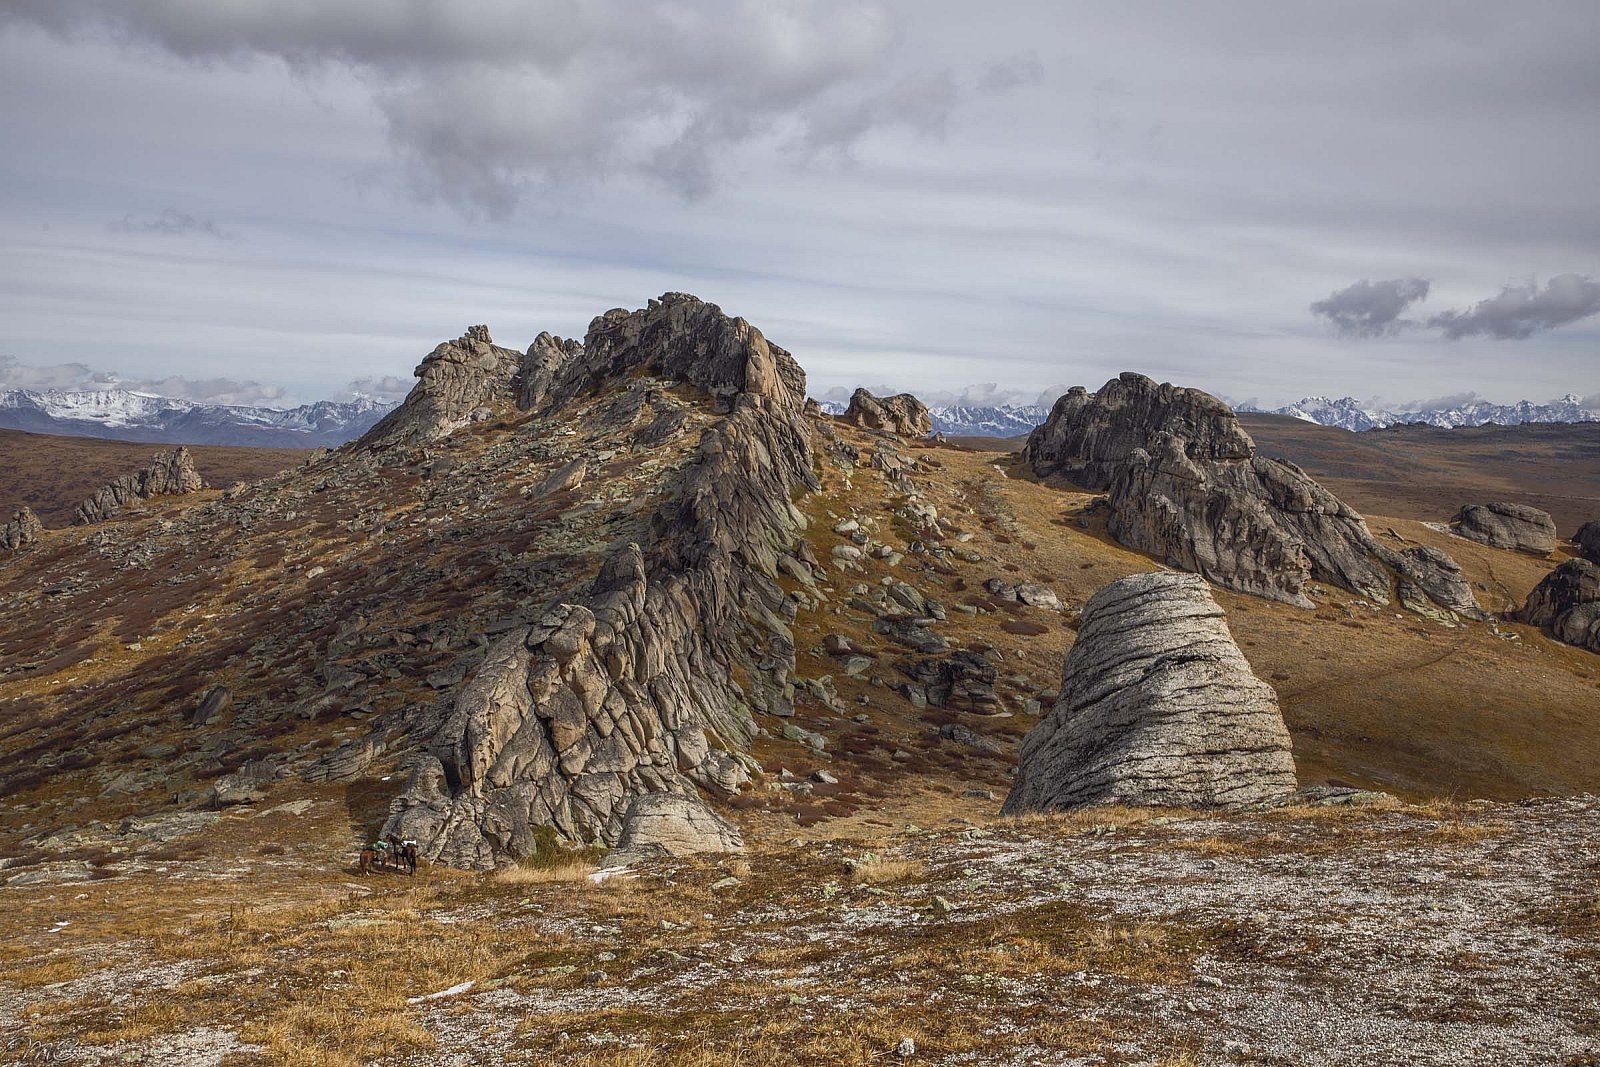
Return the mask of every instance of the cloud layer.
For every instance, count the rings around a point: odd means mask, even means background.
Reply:
[[[1442,336],[1452,341],[1478,336],[1501,340],[1526,340],[1536,334],[1583,320],[1600,312],[1600,281],[1571,272],[1550,278],[1542,288],[1536,283],[1504,287],[1497,296],[1479,301],[1468,310],[1446,310],[1421,321],[1401,317],[1413,305],[1428,298],[1430,281],[1415,277],[1372,282],[1365,279],[1332,293],[1327,299],[1310,304],[1311,313],[1330,322],[1339,336],[1357,338],[1393,336],[1403,330],[1424,327],[1441,330]]]
[[[1327,298],[1309,305],[1311,312],[1329,321],[1341,337],[1369,337],[1392,336],[1402,328],[1415,324],[1401,317],[1411,305],[1426,299],[1430,289],[1429,280],[1413,277],[1372,282],[1364,279],[1333,293]]]

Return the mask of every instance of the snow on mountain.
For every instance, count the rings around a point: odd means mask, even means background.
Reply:
[[[73,436],[83,436],[147,442],[282,447],[335,447],[359,436],[395,405],[366,396],[346,401],[321,401],[287,409],[209,404],[118,389],[92,390],[43,390],[19,389],[0,391],[0,428]]]
[[[1600,421],[1600,409],[1585,408],[1581,397],[1570,394],[1544,405],[1523,400],[1507,406],[1477,399],[1457,405],[1392,409],[1366,407],[1350,396],[1335,401],[1325,397],[1309,397],[1276,410],[1242,405],[1239,411],[1286,415],[1321,425],[1332,426],[1354,431],[1362,431],[1403,424],[1423,424],[1444,428],[1471,427],[1489,424],[1512,425],[1527,423],[1563,423]]]

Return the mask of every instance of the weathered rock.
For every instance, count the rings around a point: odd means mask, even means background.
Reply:
[[[1198,576],[1158,572],[1131,576],[1102,587],[1087,604],[1077,641],[1065,659],[1061,694],[1053,709],[1023,740],[1016,780],[1002,810],[1015,813],[1106,803],[1208,807],[1277,802],[1292,794],[1296,784],[1289,737],[1273,689],[1255,676],[1230,635],[1223,612]]]
[[[566,464],[554,471],[539,483],[528,495],[536,498],[574,490],[581,486],[587,474],[587,460],[581,457]]]
[[[1230,408],[1202,391],[1158,384],[1139,374],[1125,373],[1092,395],[1077,387],[1057,401],[1049,420],[1030,435],[1024,454],[1040,477],[1063,476],[1093,490],[1107,490],[1109,533],[1122,543],[1234,590],[1303,606],[1312,606],[1305,587],[1314,579],[1336,585],[1383,604],[1393,600],[1395,553],[1376,542],[1362,518],[1291,463],[1262,457]],[[1415,582],[1416,589],[1454,587],[1448,575]],[[1430,559],[1414,558],[1413,569],[1431,567]]]
[[[808,429],[803,419],[804,376],[787,352],[768,343],[755,328],[691,297],[671,293],[639,312],[611,311],[595,320],[581,348],[570,347],[521,398],[536,410],[547,410],[637,371],[699,387],[717,418],[702,431],[695,460],[670,474],[646,540],[613,550],[589,588],[544,611],[535,624],[502,634],[465,684],[394,805],[387,829],[418,840],[426,857],[459,866],[484,867],[533,854],[546,827],[571,844],[614,844],[635,798],[659,792],[689,796],[697,783],[724,791],[736,778],[726,759],[747,747],[755,729],[751,708],[786,715],[795,648],[782,616],[787,599],[775,580],[779,558],[793,549],[802,520],[789,501],[794,493],[815,487]]]
[[[1003,599],[1049,610],[1061,611],[1065,606],[1056,593],[1044,584],[1031,582],[1011,583],[998,578],[992,578],[985,581],[983,588],[992,595]]]
[[[440,344],[414,371],[419,381],[402,404],[373,426],[358,442],[358,448],[377,449],[421,446],[446,436],[500,405],[510,405],[514,395],[513,385],[523,364],[522,354],[493,344],[487,326],[472,326],[457,340]]]
[[[961,723],[947,723],[939,728],[940,737],[966,747],[993,754],[1000,751],[999,745]]]
[[[1494,547],[1517,550],[1546,557],[1555,549],[1556,525],[1548,513],[1533,507],[1516,503],[1494,502],[1489,504],[1463,506],[1451,522],[1451,530],[1459,536]]]
[[[42,524],[34,512],[25,506],[15,511],[11,519],[0,527],[0,550],[18,551],[34,543],[42,532],[43,528]]]
[[[853,394],[841,421],[866,429],[880,431],[906,437],[923,438],[932,432],[932,422],[927,407],[912,394],[906,393],[880,398],[859,387]]]
[[[622,817],[618,843],[601,864],[609,868],[666,857],[679,857],[708,852],[743,852],[742,837],[734,826],[692,795],[653,793],[633,797]]]
[[[1573,543],[1579,556],[1591,562],[1600,564],[1600,520],[1592,520],[1580,528],[1574,538]]]
[[[1564,562],[1543,579],[1530,594],[1520,615],[1522,621],[1548,630],[1557,640],[1600,654],[1600,566],[1585,559],[1571,559]]]
[[[155,455],[150,466],[132,475],[124,476],[98,490],[75,509],[73,522],[78,525],[98,523],[110,518],[134,502],[164,496],[188,494],[204,489],[204,483],[194,466],[192,457],[187,448],[181,446],[176,449]]]
[[[218,778],[211,787],[210,802],[214,808],[256,802],[265,799],[267,789],[277,776],[276,767],[266,760],[251,760],[237,771]]]
[[[193,725],[206,725],[229,708],[232,701],[231,691],[226,686],[215,686],[207,690],[189,716],[189,722]]]
[[[1449,622],[1448,612],[1482,621],[1489,618],[1476,601],[1469,581],[1456,561],[1447,554],[1431,546],[1417,545],[1396,554],[1380,545],[1379,557],[1399,574],[1397,592],[1402,605],[1419,614],[1432,615],[1443,610],[1439,620]]]
[[[903,661],[898,668],[922,688],[928,702],[936,706],[990,713],[1001,707],[1003,702],[993,688],[998,676],[997,668],[981,654],[967,650],[959,650],[946,656]]]

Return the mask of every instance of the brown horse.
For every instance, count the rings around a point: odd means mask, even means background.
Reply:
[[[410,877],[415,875],[418,862],[418,847],[416,841],[406,840],[400,844],[394,852],[394,858],[398,869],[403,866]]]
[[[361,849],[359,857],[359,873],[364,876],[377,869],[380,861],[378,850],[369,845]]]

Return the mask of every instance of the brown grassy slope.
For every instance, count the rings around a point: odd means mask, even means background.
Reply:
[[[47,435],[0,428],[0,516],[8,518],[14,509],[25,504],[36,512],[47,527],[68,525],[74,508],[97,489],[120,476],[147,467],[153,455],[176,446]],[[216,446],[191,446],[198,471],[208,484],[222,489],[238,480],[255,481],[300,463],[309,454],[306,450]]]
[[[1600,517],[1600,423],[1534,425],[1445,429],[1422,426],[1404,426],[1360,433],[1319,426],[1284,416],[1246,414],[1240,417],[1263,453],[1295,462],[1358,511],[1446,522],[1462,504],[1500,500],[1528,504],[1548,511],[1555,519],[1559,534],[1569,538],[1582,523]]]

